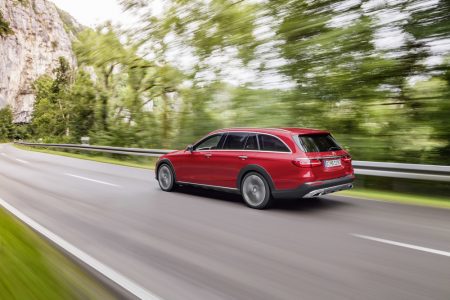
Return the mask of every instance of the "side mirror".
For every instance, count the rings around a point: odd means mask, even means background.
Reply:
[[[194,145],[188,145],[186,149],[186,151],[188,151],[192,153],[194,149],[193,146]]]

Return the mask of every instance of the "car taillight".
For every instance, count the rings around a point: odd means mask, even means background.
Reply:
[[[348,163],[349,163],[353,160],[352,159],[350,155],[345,155],[347,156],[342,157],[342,161]]]
[[[312,167],[316,167],[321,165],[322,163],[320,159],[315,159],[302,158],[294,160],[292,162],[295,166],[300,167],[307,168]]]

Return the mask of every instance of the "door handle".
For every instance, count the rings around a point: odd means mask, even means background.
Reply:
[[[247,159],[248,157],[244,155],[242,155],[240,156],[237,157],[243,160]]]
[[[203,155],[207,158],[209,158],[213,155],[211,154],[205,154]]]

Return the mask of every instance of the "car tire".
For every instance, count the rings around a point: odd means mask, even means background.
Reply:
[[[270,187],[266,179],[260,174],[256,172],[248,172],[244,177],[241,184],[241,194],[247,206],[251,208],[258,209],[266,209],[271,205],[272,201],[272,197]]]
[[[158,170],[157,177],[160,188],[164,191],[168,192],[173,191],[176,185],[175,184],[175,178],[174,173],[172,169],[168,164],[164,163],[158,168]]]

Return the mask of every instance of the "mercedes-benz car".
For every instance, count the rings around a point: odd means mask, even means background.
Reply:
[[[192,145],[183,150],[175,151],[160,157],[156,165],[155,173],[161,189],[168,192],[181,185],[190,185],[227,191],[241,194],[244,201],[250,208],[261,209],[268,208],[275,198],[311,198],[339,191],[350,189],[355,178],[349,153],[342,148],[328,131],[303,128],[230,128],[213,131]]]

